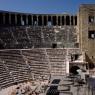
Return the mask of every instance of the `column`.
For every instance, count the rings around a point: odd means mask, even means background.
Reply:
[[[21,19],[21,25],[24,25],[25,24],[23,20],[23,15],[22,14],[20,15],[21,17],[20,21]]]
[[[39,21],[38,16],[37,14],[36,18],[37,16],[37,21],[36,25],[38,26],[38,19]]]
[[[69,14],[70,20],[70,27],[71,25],[71,16]]]
[[[34,23],[33,19],[33,15],[31,15],[32,25],[33,27],[33,21]]]
[[[66,25],[66,15],[64,15],[64,25]]]
[[[11,14],[9,14],[9,23],[11,26]]]
[[[73,16],[73,25],[75,25],[75,16]]]
[[[60,16],[60,26],[62,26],[62,16]]]
[[[15,14],[15,25],[17,25],[17,14]]]
[[[26,15],[26,25],[28,25],[28,15]]]
[[[44,16],[42,14],[42,26],[44,26]]]
[[[56,26],[58,26],[58,16],[56,16]]]

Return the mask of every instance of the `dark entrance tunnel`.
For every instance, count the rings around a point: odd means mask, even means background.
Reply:
[[[52,48],[57,48],[57,43],[52,43]]]
[[[80,69],[78,66],[72,66],[70,69],[70,73],[76,75],[78,74],[77,70]]]

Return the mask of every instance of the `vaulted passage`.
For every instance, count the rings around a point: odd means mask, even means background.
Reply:
[[[64,16],[62,16],[62,25],[64,25]]]
[[[66,16],[66,25],[70,25],[70,17],[68,16]]]
[[[35,14],[33,17],[33,25],[36,26],[37,26],[38,22],[37,21],[37,16]]]
[[[50,16],[48,16],[48,20],[47,25],[50,26],[52,25],[52,17]]]
[[[9,14],[7,12],[5,15],[5,24],[8,25],[9,25]]]
[[[77,70],[80,69],[78,66],[72,66],[70,69],[70,73],[74,74],[74,75],[78,74]]]
[[[15,25],[15,14],[11,14],[11,25]]]
[[[38,16],[38,26],[42,26],[42,16]]]
[[[32,16],[30,15],[28,15],[28,25],[32,25]]]
[[[3,23],[3,13],[0,13],[0,25],[4,24]]]
[[[72,15],[71,17],[71,25],[74,25],[74,21],[72,20],[74,20]]]
[[[51,21],[51,16],[48,16],[48,21]]]
[[[21,15],[19,13],[17,16],[17,25],[21,25]]]
[[[60,22],[61,24],[60,19],[62,17],[58,16],[58,23],[59,27],[61,25]]]
[[[77,25],[77,16],[75,16],[75,25]]]
[[[23,15],[22,18],[22,22],[21,20],[22,25],[26,25],[26,15]]]
[[[48,25],[47,24],[47,16],[44,16],[44,26]]]
[[[52,17],[53,21],[53,24],[55,27],[56,23],[56,16],[54,16]]]

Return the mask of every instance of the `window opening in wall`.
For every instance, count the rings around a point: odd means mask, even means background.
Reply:
[[[73,19],[74,20],[72,15],[71,17],[71,25],[74,25]]]
[[[77,48],[79,48],[79,43],[78,42],[73,45]]]
[[[60,27],[60,16],[58,16],[58,24]]]
[[[34,15],[33,18],[33,25],[36,26],[37,24],[37,16]]]
[[[53,25],[56,26],[56,16],[53,16]]]
[[[44,24],[46,27],[47,23],[47,18],[48,17],[44,16]]]
[[[21,17],[18,13],[17,18],[17,25],[21,25]]]
[[[48,16],[48,19],[47,26],[52,26],[51,16]]]
[[[38,26],[42,26],[42,16],[38,16]]]
[[[32,25],[32,18],[30,14],[28,17],[28,25]]]
[[[7,12],[5,15],[5,24],[8,25],[9,23],[9,14]]]
[[[70,69],[70,73],[73,73],[71,74],[77,75],[78,74],[77,70],[80,69],[78,66],[72,66]]]
[[[77,16],[75,16],[75,25],[77,25]]]
[[[70,25],[70,17],[68,16],[66,16],[66,25]]]
[[[95,19],[94,16],[89,16],[89,22],[91,23],[95,22],[94,19]]]
[[[95,31],[88,31],[88,38],[93,39],[95,38]]]
[[[14,25],[15,25],[15,15],[13,14],[11,14],[11,24]]]
[[[57,48],[57,43],[52,43],[52,48]]]
[[[64,25],[64,16],[62,16],[62,25]]]
[[[79,56],[78,54],[71,54],[71,61],[73,61],[78,60]]]
[[[3,23],[3,15],[4,14],[0,13],[0,25],[4,24]]]
[[[48,21],[51,21],[51,16],[48,16]]]

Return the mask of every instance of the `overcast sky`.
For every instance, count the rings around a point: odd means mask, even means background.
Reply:
[[[69,13],[73,14],[77,13],[80,4],[84,4],[88,3],[95,4],[95,0],[0,0],[0,10],[19,12],[32,13]]]

